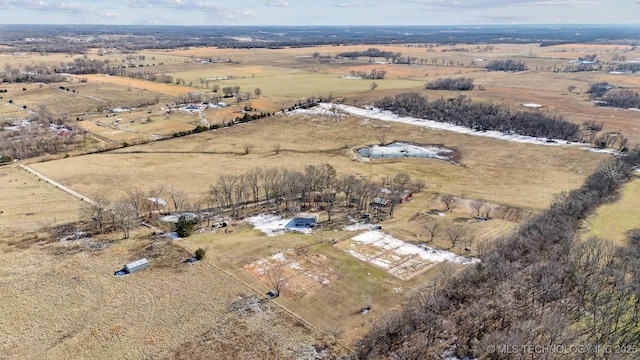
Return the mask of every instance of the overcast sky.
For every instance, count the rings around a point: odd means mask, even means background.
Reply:
[[[640,24],[640,0],[224,0],[0,0],[0,24],[77,24],[192,25],[456,25],[491,24]]]

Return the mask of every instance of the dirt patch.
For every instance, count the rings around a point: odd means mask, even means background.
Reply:
[[[328,266],[328,258],[324,254],[312,252],[307,248],[291,248],[268,257],[259,259],[244,266],[243,269],[249,272],[255,277],[272,288],[277,278],[284,278],[284,283],[281,288],[280,295],[289,299],[298,300],[319,290],[323,287],[328,285],[332,282],[338,280],[339,276],[332,268]]]

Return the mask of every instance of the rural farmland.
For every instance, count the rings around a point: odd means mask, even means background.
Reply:
[[[637,197],[640,136],[640,74],[629,60],[640,58],[640,49],[628,40],[548,43],[514,41],[335,43],[269,45],[243,42],[192,45],[177,35],[156,34],[166,46],[152,45],[146,36],[130,35],[136,41],[95,33],[89,42],[80,34],[69,35],[83,51],[67,52],[68,44],[52,38],[50,51],[36,50],[41,45],[7,38],[0,50],[0,157],[0,333],[0,358],[333,359],[421,358],[409,354],[437,353],[452,358],[492,358],[488,349],[509,332],[534,343],[549,341],[553,334],[571,344],[590,343],[599,333],[607,345],[627,346],[640,336],[640,325],[632,311],[638,303],[634,257],[640,219]],[[605,337],[606,326],[590,314],[620,324]],[[554,334],[545,329],[554,316],[560,319]],[[610,310],[605,295],[618,305]]]

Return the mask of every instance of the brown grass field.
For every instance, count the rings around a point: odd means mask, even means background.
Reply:
[[[374,46],[426,60],[424,65],[370,64],[367,59],[320,62],[312,54],[326,56],[373,46],[332,46],[275,50],[194,48],[172,51],[141,51],[144,69],[185,79],[186,85],[168,85],[133,79],[95,75],[76,77],[62,86],[76,91],[61,91],[57,85],[20,84],[0,86],[9,90],[0,101],[0,120],[20,119],[42,106],[57,115],[79,120],[76,125],[89,133],[87,147],[106,149],[127,142],[130,146],[82,156],[46,156],[28,161],[33,169],[88,197],[100,194],[112,200],[123,198],[128,190],[181,189],[193,204],[202,203],[220,175],[242,174],[253,168],[282,168],[301,171],[307,165],[331,164],[339,175],[350,174],[379,182],[383,177],[403,172],[424,181],[428,188],[394,210],[394,217],[381,223],[385,232],[407,242],[424,242],[427,235],[422,225],[430,218],[447,225],[461,222],[475,239],[470,252],[461,244],[450,251],[472,257],[488,242],[513,230],[526,216],[547,207],[559,192],[575,189],[608,156],[575,148],[523,144],[352,117],[280,115],[213,131],[152,142],[203,123],[197,114],[165,111],[177,96],[193,93],[215,96],[199,79],[225,77],[230,79],[210,81],[210,85],[237,86],[251,95],[250,105],[258,111],[275,112],[308,98],[332,96],[351,104],[363,105],[381,97],[415,90],[432,99],[462,95],[523,110],[522,103],[541,103],[541,111],[560,114],[577,123],[592,120],[604,123],[604,131],[621,131],[633,146],[640,144],[640,112],[600,108],[591,103],[585,93],[591,83],[601,81],[638,91],[640,84],[639,74],[565,73],[545,70],[593,52],[603,61],[624,53],[629,60],[640,54],[628,46],[566,45],[541,48],[537,44],[477,46],[461,44],[428,48],[416,45]],[[321,226],[310,235],[292,233],[270,238],[241,221],[232,221],[227,231],[205,229],[184,240],[167,240],[142,227],[134,230],[133,240],[121,240],[121,232],[69,242],[52,240],[50,228],[78,220],[83,202],[13,166],[0,167],[0,330],[0,358],[197,358],[297,359],[326,347],[331,355],[348,351],[378,317],[400,305],[413,289],[438,275],[440,265],[401,279],[347,254],[341,247],[359,233],[340,230],[348,222],[344,207],[327,223],[326,213],[320,212]],[[620,244],[626,230],[638,226],[638,179],[626,186],[619,201],[603,207],[585,223],[584,236],[606,236]],[[445,146],[456,151],[458,165],[434,159],[380,159],[365,163],[353,160],[353,150],[378,143],[383,133],[386,140]],[[280,252],[303,270],[287,269],[288,282],[280,298],[263,301],[270,286],[258,269]],[[423,90],[424,84],[440,77],[470,77],[484,89],[464,93]],[[530,70],[518,73],[494,73],[458,64],[508,58],[527,62]],[[12,65],[43,62],[53,64],[74,61],[69,55],[0,55],[0,62]],[[209,124],[221,124],[241,115],[244,104],[230,102],[227,108],[206,110],[204,116]],[[474,198],[490,202],[498,208],[492,220],[477,222],[468,202]],[[111,275],[125,263],[142,257],[150,259],[150,269],[120,278]],[[372,92],[372,80],[344,80],[351,70],[387,70]],[[441,193],[456,196],[461,204],[441,217]],[[190,265],[182,263],[200,247],[207,250],[206,260]],[[448,250],[452,246],[441,233],[429,246]],[[132,109],[123,113],[96,112],[104,104]],[[205,57],[231,59],[233,63],[200,64],[198,60]],[[122,55],[100,57],[93,51],[88,57],[122,62]],[[373,310],[364,316],[358,311],[369,304]],[[249,154],[243,154],[246,143],[254,146]],[[256,88],[263,90],[260,98],[253,96]],[[248,208],[247,215],[262,211]],[[282,146],[277,156],[273,145]],[[576,86],[571,95],[566,88]]]
[[[26,171],[13,166],[0,167],[0,228],[2,239],[11,242],[27,233],[70,222],[77,221],[79,217],[79,210],[82,205],[80,200],[45,182]]]
[[[593,236],[611,240],[617,244],[623,246],[627,243],[627,231],[640,227],[640,199],[637,194],[640,194],[640,178],[636,178],[624,186],[621,192],[620,197],[616,202],[609,204],[605,204],[598,209],[597,213],[585,220],[584,227],[581,237],[585,239]]]

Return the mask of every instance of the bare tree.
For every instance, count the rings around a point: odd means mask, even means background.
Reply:
[[[244,155],[246,155],[250,154],[254,147],[254,144],[250,143],[244,143],[243,146]]]
[[[173,203],[175,212],[185,210],[185,206],[188,201],[188,197],[186,193],[183,191],[172,187],[169,191],[169,195]]]
[[[448,211],[456,207],[457,203],[457,199],[452,195],[448,194],[443,194],[440,198],[440,200],[445,207],[445,211]]]
[[[451,248],[455,248],[457,243],[461,240],[463,239],[466,234],[466,229],[463,225],[459,224],[455,224],[455,225],[450,226],[445,229],[445,233],[447,237],[451,244]]]
[[[114,215],[115,225],[120,228],[123,232],[123,238],[128,239],[130,235],[130,229],[135,225],[137,217],[137,213],[135,209],[130,201],[126,199],[122,199],[117,201],[114,205],[112,210]]]
[[[93,203],[86,207],[81,210],[81,217],[86,221],[94,225],[96,229],[100,234],[104,233],[106,224],[109,218],[109,209],[110,201],[103,195],[98,193],[93,196]]]
[[[484,207],[484,210],[483,217],[490,219],[492,216],[496,208],[496,206],[495,205],[490,203],[486,203]]]
[[[385,133],[380,133],[378,136],[378,142],[380,146],[384,146],[387,145],[387,138]]]
[[[407,189],[407,185],[411,182],[411,176],[406,173],[399,173],[394,176],[393,180],[393,184],[398,188],[399,192],[401,192]]]
[[[255,96],[259,98],[261,96],[262,92],[260,88],[255,88],[254,93]]]
[[[286,283],[286,279],[284,273],[284,268],[282,264],[277,264],[269,268],[270,269],[266,273],[266,277],[267,285],[271,287],[276,297],[279,296],[282,290]]]
[[[378,86],[379,86],[377,82],[372,82],[370,88],[371,91],[375,90]]]
[[[418,180],[414,180],[411,184],[411,190],[415,193],[419,193],[424,189],[427,187],[425,182],[421,179],[416,179]]]
[[[160,207],[167,204],[162,202],[165,201],[161,198],[165,191],[164,185],[160,185],[153,188],[149,191],[149,214],[153,211],[159,212]]]
[[[276,156],[277,155],[280,153],[281,149],[281,144],[279,143],[277,143],[273,145],[273,149]]]
[[[145,195],[142,191],[136,188],[132,189],[127,190],[128,199],[133,209],[134,209],[136,218],[140,217],[140,216],[142,209],[142,203],[146,196]]]
[[[442,229],[440,224],[438,221],[434,220],[430,220],[422,226],[429,233],[430,237],[429,242],[432,242],[437,235],[439,234]]]
[[[567,91],[569,92],[569,94],[573,93],[571,92],[576,89],[576,86],[571,85],[567,87]]]
[[[279,170],[275,168],[271,168],[264,171],[262,178],[262,186],[264,195],[267,202],[273,197],[280,194],[276,194],[278,186],[279,174]]]
[[[470,205],[472,209],[474,209],[476,212],[476,216],[479,217],[480,217],[481,211],[484,206],[485,206],[485,202],[481,200],[473,200]]]
[[[250,189],[252,194],[252,199],[255,204],[259,201],[260,189],[260,185],[262,177],[262,168],[253,168],[248,171],[245,176],[245,181],[247,185]]]

